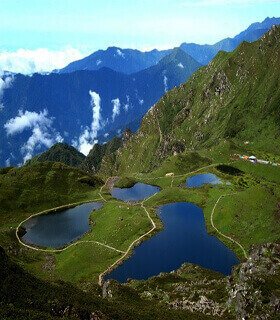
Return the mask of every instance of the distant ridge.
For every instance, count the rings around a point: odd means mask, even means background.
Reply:
[[[219,51],[225,51],[230,52],[237,48],[243,41],[249,42],[253,42],[257,40],[264,34],[274,25],[280,25],[280,18],[271,18],[267,17],[263,22],[257,22],[252,24],[244,31],[237,35],[233,38],[227,38],[220,41],[213,45],[200,45],[192,43],[183,43],[180,47],[186,52],[199,62],[204,65],[209,63],[215,56]]]
[[[80,60],[72,62],[64,68],[56,71],[56,72],[61,73],[67,73],[79,70],[97,70],[103,67],[106,67],[118,72],[121,72],[127,74],[131,74],[150,67],[156,64],[165,56],[170,53],[170,50],[159,51],[155,49],[151,51],[147,52],[142,52],[138,50],[130,49],[123,49],[116,47],[110,47],[105,50],[101,50],[97,51],[90,55]]]
[[[164,57],[171,53],[171,50],[154,50],[147,52],[143,52],[133,49],[124,49],[116,47],[110,47],[105,50],[99,50],[80,60],[71,63],[65,67],[59,70],[55,70],[55,72],[62,73],[67,73],[79,70],[97,70],[103,67],[107,67],[118,72],[129,74],[137,72],[155,65]],[[179,47],[201,64],[204,65],[209,63],[219,51],[233,51],[242,41],[252,42],[258,39],[274,25],[280,25],[280,18],[271,18],[267,17],[264,21],[251,24],[248,28],[237,35],[233,38],[226,38],[212,45],[207,44],[203,45],[192,43],[182,43]]]

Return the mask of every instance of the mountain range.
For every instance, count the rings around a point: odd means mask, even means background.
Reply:
[[[182,154],[199,150],[210,150],[217,147],[238,149],[242,150],[244,143],[256,152],[264,152],[279,155],[280,131],[280,115],[279,110],[280,90],[280,79],[278,68],[280,61],[280,27],[275,26],[259,40],[253,43],[243,43],[232,53],[220,52],[208,66],[201,68],[190,78],[188,82],[166,93],[154,107],[150,109],[144,117],[140,128],[135,135],[127,130],[122,138],[114,138],[109,142],[102,145],[96,144],[85,159],[79,166],[93,172],[99,172],[106,175],[124,175],[152,171],[162,166],[170,170],[170,162],[172,157]],[[200,159],[197,155],[194,161],[199,163]]]
[[[259,40],[252,43],[243,42],[233,53],[220,52],[209,65],[200,69],[190,78],[188,82],[170,91],[145,115],[139,131],[117,153],[116,170],[120,173],[148,172],[155,169],[166,160],[174,155],[189,151],[202,150],[208,150],[219,145],[233,144],[242,147],[245,143],[256,152],[263,152],[279,155],[280,131],[280,111],[279,107],[280,95],[280,77],[279,73],[280,57],[280,26],[275,26]],[[106,162],[103,167],[106,173]]]
[[[4,89],[2,99],[0,144],[5,145],[8,136],[8,161],[27,160],[26,164],[18,168],[9,167],[0,169],[0,319],[131,319],[135,320],[204,319],[279,319],[280,251],[279,239],[280,191],[279,151],[280,135],[280,26],[274,26],[255,42],[243,42],[232,52],[220,51],[207,66],[202,66],[180,48],[174,49],[156,65],[129,75],[106,68],[91,71],[81,70],[69,73],[27,76],[6,74],[0,83]],[[190,258],[148,279],[144,276],[123,283],[104,277],[134,258],[140,246],[149,257],[155,257],[145,245],[151,242],[170,227],[163,218],[163,207],[171,205],[174,209],[168,212],[168,219],[174,223],[173,233],[186,231],[183,222],[194,226],[194,232],[187,233],[186,248],[169,236],[162,257],[170,261],[177,257],[180,250],[191,250]],[[49,219],[54,228],[59,225],[58,238],[70,229],[69,210],[89,202],[99,202],[102,207],[86,216],[88,231],[80,234],[62,248],[36,246],[36,240],[25,243],[23,237],[35,224],[40,229],[40,219]],[[238,259],[227,276],[203,266],[192,257],[200,254],[203,260],[212,260],[213,255],[204,255],[206,242],[196,245],[196,237],[203,238],[207,236],[232,250]],[[119,201],[111,192],[113,187],[128,188],[138,182],[160,187],[157,193],[138,201]],[[140,122],[139,116],[155,98],[153,91],[164,94],[145,114],[137,132],[127,129],[116,137],[112,132],[129,121]],[[188,187],[188,179],[216,175],[220,183]],[[146,266],[153,268],[161,259],[143,259],[143,254],[136,266],[140,274]],[[243,154],[252,154],[276,161],[259,164],[244,160]],[[64,139],[79,147],[89,148],[87,158],[73,147],[61,142]],[[200,211],[183,210],[177,211],[172,205],[191,205]],[[222,256],[220,245],[216,250],[218,263],[225,263],[229,255]],[[56,142],[52,147],[40,155],[32,156]],[[109,142],[102,143],[101,135]],[[91,148],[93,140],[100,140]],[[153,248],[160,249],[162,242]],[[176,81],[184,82],[174,87]]]
[[[47,75],[37,74],[26,76],[20,74],[14,75],[10,86],[4,90],[2,101],[4,107],[1,112],[0,127],[1,136],[0,140],[2,148],[0,158],[1,166],[5,163],[17,164],[27,160],[35,154],[49,147],[55,142],[64,141],[77,147],[84,153],[88,153],[95,139],[102,143],[116,135],[128,126],[132,129],[137,129],[142,117],[146,112],[164,93],[188,79],[194,71],[198,69],[201,65],[179,48],[172,50],[170,55],[161,60],[158,64],[139,72],[129,75],[104,68],[93,71],[81,71],[59,74],[54,73]]]
[[[138,50],[126,49],[115,47],[110,47],[106,50],[100,50],[80,60],[71,63],[65,67],[59,70],[55,70],[55,72],[62,73],[66,73],[81,70],[97,70],[101,68],[106,67],[116,71],[130,74],[142,70],[158,63],[160,59],[169,54],[170,54],[171,50],[155,50],[147,52],[142,52]],[[276,18],[266,18],[264,21],[251,24],[248,28],[232,38],[226,38],[212,45],[208,44],[203,45],[192,43],[182,43],[179,47],[201,64],[205,65],[209,63],[219,51],[233,51],[242,41],[252,42],[257,40],[273,26],[280,24],[280,18]]]
[[[119,135],[127,128],[136,131],[139,127],[142,118],[146,113],[166,92],[183,83],[198,69],[207,62],[220,50],[232,51],[242,40],[252,41],[262,35],[271,25],[280,23],[280,18],[268,18],[261,23],[256,23],[252,25],[233,39],[226,39],[213,46],[187,45],[183,44],[180,48],[164,51],[155,50],[147,53],[128,49],[121,51],[119,55],[119,48],[110,48],[105,51],[99,51],[81,61],[73,62],[70,69],[65,68],[49,74],[34,74],[30,76],[6,73],[2,75],[0,86],[0,142],[1,146],[0,155],[0,165],[5,166],[21,164],[58,142],[65,142],[76,147],[81,152],[87,155],[95,142],[102,144]],[[104,64],[96,64],[97,59],[103,59]]]

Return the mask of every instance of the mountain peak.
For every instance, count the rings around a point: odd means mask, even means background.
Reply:
[[[159,63],[162,64],[166,64],[171,62],[176,64],[178,63],[183,65],[191,63],[195,63],[199,65],[199,63],[181,48],[179,47],[175,47],[171,52],[171,53],[162,59]]]
[[[84,161],[85,157],[85,156],[73,147],[68,145],[65,143],[56,143],[49,149],[41,154],[38,155],[32,159],[30,161],[28,164],[32,164],[38,162],[50,161],[53,162],[61,162],[71,166],[79,166]]]

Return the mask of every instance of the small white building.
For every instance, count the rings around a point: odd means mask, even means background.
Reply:
[[[257,163],[257,158],[254,156],[250,156],[249,159],[249,161],[253,163]]]

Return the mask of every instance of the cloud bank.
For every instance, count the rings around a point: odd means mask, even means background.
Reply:
[[[10,71],[16,73],[31,74],[36,72],[40,73],[43,72],[47,72],[64,67],[72,61],[80,59],[84,56],[79,50],[71,48],[59,51],[51,51],[44,48],[40,48],[35,50],[30,50],[20,49],[14,52],[0,52],[0,70]]]
[[[25,111],[24,114],[22,110],[18,110],[18,116],[7,121],[7,122],[4,126],[5,130],[6,128],[7,135],[13,135],[17,133],[20,133],[26,129],[30,129],[36,126],[37,125],[46,127],[50,127],[52,123],[52,119],[48,117],[48,113],[46,109],[45,109],[39,113],[35,112]]]
[[[86,127],[80,136],[78,140],[79,141],[73,141],[72,144],[81,151],[84,155],[88,155],[94,144],[97,143],[96,137],[98,132],[101,127],[101,99],[98,93],[95,92],[90,90],[89,93],[91,99],[92,113],[92,121],[91,126],[90,128]]]
[[[121,106],[119,98],[115,98],[117,99],[114,99],[110,102],[113,104],[112,117],[112,121],[114,122],[116,115],[117,117],[120,113],[120,108]]]
[[[7,121],[4,127],[6,130],[7,136],[12,136],[16,134],[19,134],[26,130],[31,130],[32,132],[26,143],[22,146],[21,151],[23,155],[23,163],[32,158],[34,153],[35,149],[39,150],[43,146],[48,148],[52,146],[55,142],[62,142],[63,140],[59,133],[55,131],[52,127],[53,122],[53,118],[48,117],[48,113],[46,109],[38,113],[36,112],[25,111],[19,110],[18,116]]]
[[[3,74],[0,69],[0,112],[4,107],[4,106],[1,102],[3,96],[4,90],[10,87],[12,83],[13,79],[13,76],[7,76],[3,77]]]

